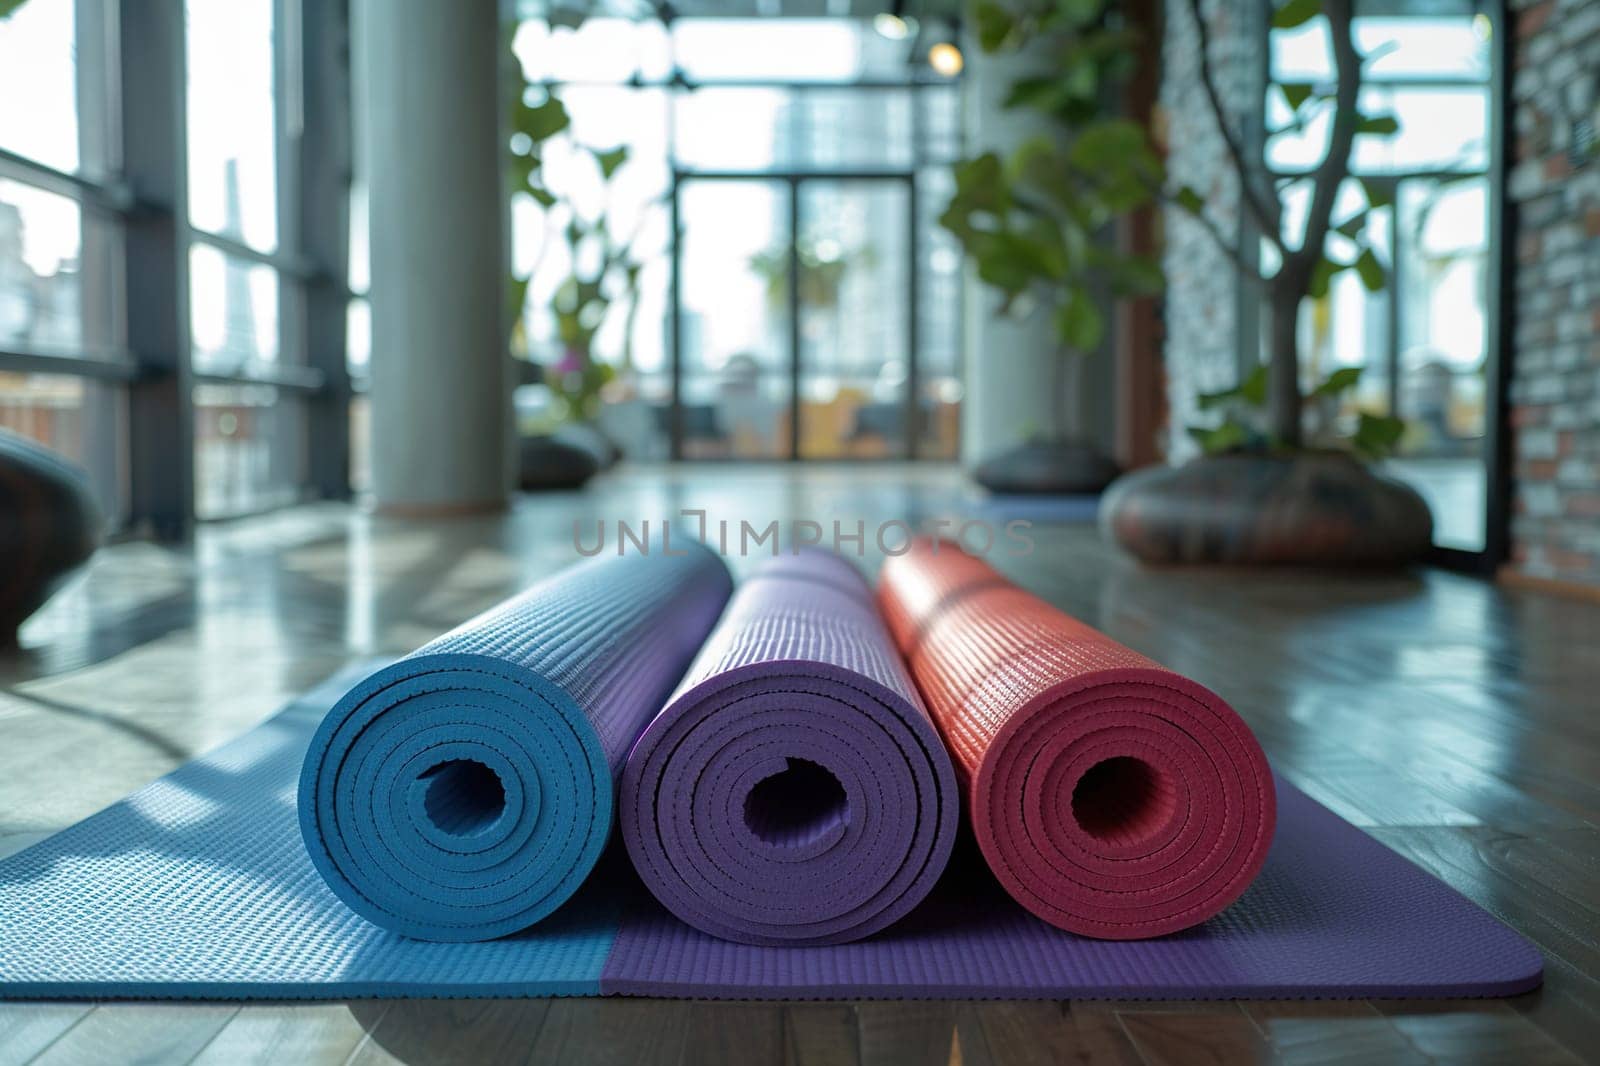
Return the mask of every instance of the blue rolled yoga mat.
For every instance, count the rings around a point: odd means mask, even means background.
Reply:
[[[593,869],[611,831],[616,780],[628,751],[679,680],[713,625],[731,592],[731,579],[720,557],[696,541],[679,551],[594,559],[561,573],[366,678],[340,699],[312,736],[300,777],[297,815],[314,869],[349,908],[377,926],[421,940],[460,942],[493,939],[528,928],[565,902]]]

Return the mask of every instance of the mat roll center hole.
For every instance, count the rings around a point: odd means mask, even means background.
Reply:
[[[421,775],[426,789],[423,800],[424,812],[433,825],[442,832],[457,836],[469,836],[492,825],[504,811],[506,803],[505,789],[498,775],[485,764],[471,759],[459,759],[440,763]]]
[[[1162,829],[1172,815],[1175,799],[1166,776],[1145,760],[1130,756],[1118,756],[1096,763],[1087,770],[1074,786],[1071,798],[1072,815],[1080,829],[1096,840],[1115,846],[1135,845]]]
[[[756,837],[774,846],[796,847],[805,845],[848,820],[849,806],[843,786],[835,776],[820,764],[792,756],[786,760],[788,768],[756,783],[744,800],[744,816],[747,827]]]

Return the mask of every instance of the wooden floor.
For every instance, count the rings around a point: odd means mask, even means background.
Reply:
[[[0,1004],[0,1063],[684,1062],[925,1063],[1181,1062],[1573,1062],[1600,1051],[1600,607],[1509,590],[1442,571],[1377,578],[1142,571],[1102,545],[1091,526],[1036,526],[1034,555],[994,560],[1021,583],[1135,648],[1214,687],[1249,719],[1278,768],[1317,799],[1440,876],[1541,944],[1549,973],[1543,991],[1506,1001],[1163,1004],[1119,1003],[950,1003],[730,1004],[671,1001],[412,1001],[314,1005]],[[661,519],[684,507],[705,508],[713,518],[842,520],[927,519],[960,504],[961,485],[948,471],[703,468],[611,474],[582,495],[525,499],[507,516],[410,524],[376,519],[345,507],[319,506],[207,529],[189,552],[129,542],[104,552],[84,579],[24,629],[24,651],[0,658],[0,855],[65,827],[250,726],[352,657],[409,649],[573,558],[573,521]]]

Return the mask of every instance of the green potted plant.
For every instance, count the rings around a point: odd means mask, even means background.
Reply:
[[[563,149],[587,159],[593,168],[585,180],[607,188],[630,157],[626,145],[604,148],[583,144],[572,135],[570,117],[560,99],[550,90],[529,86],[521,77],[511,111],[510,189],[530,195],[545,211],[545,251],[556,238],[564,242],[571,271],[550,294],[548,308],[555,325],[556,351],[543,353],[543,362],[535,362],[524,327],[532,271],[510,279],[512,353],[525,361],[524,380],[545,383],[553,399],[547,418],[522,437],[522,481],[524,488],[575,487],[620,455],[614,443],[594,423],[601,410],[601,391],[618,376],[618,365],[597,358],[596,337],[615,314],[623,316],[622,372],[631,367],[632,322],[638,306],[639,279],[644,263],[636,254],[637,237],[653,205],[645,205],[638,225],[621,238],[615,232],[609,204],[593,215],[580,212],[571,196],[551,186],[544,163],[546,153],[560,141]],[[579,452],[594,458],[585,463]]]
[[[809,310],[832,311],[838,307],[844,280],[858,258],[868,263],[872,260],[871,250],[848,252],[840,250],[835,242],[803,238],[796,243],[801,273],[797,295],[801,307]],[[750,258],[750,267],[767,282],[769,304],[776,309],[786,308],[788,299],[789,255],[787,247],[779,247],[758,252]]]
[[[1106,331],[1104,306],[1109,298],[1156,292],[1162,287],[1159,264],[1151,257],[1121,252],[1108,236],[1115,221],[1150,204],[1161,193],[1162,165],[1143,127],[1106,102],[1136,68],[1137,31],[1123,23],[1118,6],[1103,0],[980,0],[972,10],[979,45],[985,54],[1026,56],[1029,72],[1013,81],[1002,107],[1031,113],[1042,132],[1005,153],[987,151],[954,166],[955,192],[940,222],[960,242],[979,279],[999,295],[995,314],[1015,317],[1048,316],[1056,345],[1052,399],[1058,405],[1078,390],[1082,361],[1099,348]],[[974,473],[977,481],[996,492],[1098,493],[1117,473],[1115,465],[1086,441],[1064,432],[1058,421],[1015,450],[982,459]],[[1007,352],[974,352],[974,359],[1005,359]]]
[[[1180,467],[1151,468],[1123,477],[1107,494],[1100,513],[1105,532],[1144,561],[1162,563],[1394,564],[1416,559],[1431,543],[1432,521],[1426,504],[1414,490],[1373,470],[1371,463],[1394,450],[1406,427],[1392,415],[1342,410],[1341,401],[1359,381],[1359,368],[1341,368],[1319,382],[1305,382],[1298,326],[1302,305],[1326,299],[1333,276],[1351,270],[1373,292],[1387,285],[1387,271],[1366,229],[1373,212],[1389,205],[1383,189],[1363,182],[1366,204],[1336,219],[1337,196],[1349,176],[1351,151],[1357,136],[1391,136],[1399,130],[1394,116],[1362,114],[1358,108],[1363,62],[1352,35],[1352,0],[1288,0],[1273,11],[1274,30],[1292,29],[1320,16],[1326,20],[1333,59],[1333,80],[1328,84],[1278,83],[1274,86],[1293,117],[1284,131],[1301,128],[1325,111],[1330,132],[1322,160],[1303,177],[1279,178],[1248,153],[1228,120],[1209,60],[1207,27],[1198,0],[1187,0],[1187,15],[1198,26],[1200,83],[1238,181],[1241,202],[1279,261],[1276,271],[1262,272],[1220,233],[1202,196],[1186,185],[1168,193],[1167,201],[1199,221],[1250,284],[1259,288],[1269,317],[1268,358],[1234,388],[1199,398],[1201,411],[1216,412],[1215,420],[1190,430],[1204,454]],[[1296,182],[1308,186],[1309,203],[1298,243],[1284,234],[1284,196]],[[1343,252],[1332,255],[1329,244],[1336,236]]]

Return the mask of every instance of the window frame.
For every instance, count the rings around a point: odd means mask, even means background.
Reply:
[[[120,142],[113,91],[115,42],[106,25],[85,25],[86,4],[78,0],[73,16],[73,51],[87,61],[75,63],[75,114],[80,152],[79,169],[71,172],[0,145],[0,179],[70,201],[79,214],[79,284],[83,285],[84,250],[93,228],[104,227],[110,236],[108,291],[109,337],[98,343],[81,336],[76,347],[47,350],[27,344],[0,344],[0,372],[29,376],[58,377],[79,382],[85,394],[84,416],[100,406],[88,396],[105,389],[104,400],[119,428],[127,426],[128,388],[140,371],[126,340],[122,322],[127,301],[126,277],[119,253],[124,217],[138,206],[130,186],[119,174]],[[129,520],[131,488],[125,456],[113,441],[101,441],[94,451],[108,453],[84,456],[84,463],[98,490],[104,490],[111,532],[121,529]],[[112,0],[100,0],[100,11],[109,12]],[[80,311],[87,323],[87,307]]]
[[[99,22],[85,21],[88,5],[79,0],[74,43],[80,54],[106,55],[89,73],[107,78],[103,100],[106,161],[104,175],[66,172],[0,146],[0,176],[67,197],[116,228],[121,238],[119,291],[112,310],[119,344],[63,352],[0,349],[0,371],[64,376],[109,383],[125,393],[126,433],[120,449],[126,472],[126,511],[114,533],[183,541],[196,525],[195,386],[271,386],[305,408],[306,439],[297,447],[307,458],[296,498],[349,498],[348,400],[352,389],[345,358],[345,314],[352,295],[346,281],[350,168],[349,0],[273,0],[274,131],[278,235],[275,251],[265,252],[233,237],[198,229],[190,223],[187,198],[186,5],[129,0],[98,0]],[[192,348],[189,254],[196,245],[275,271],[279,356],[230,369],[196,367]],[[85,122],[84,92],[79,91],[79,123]]]

